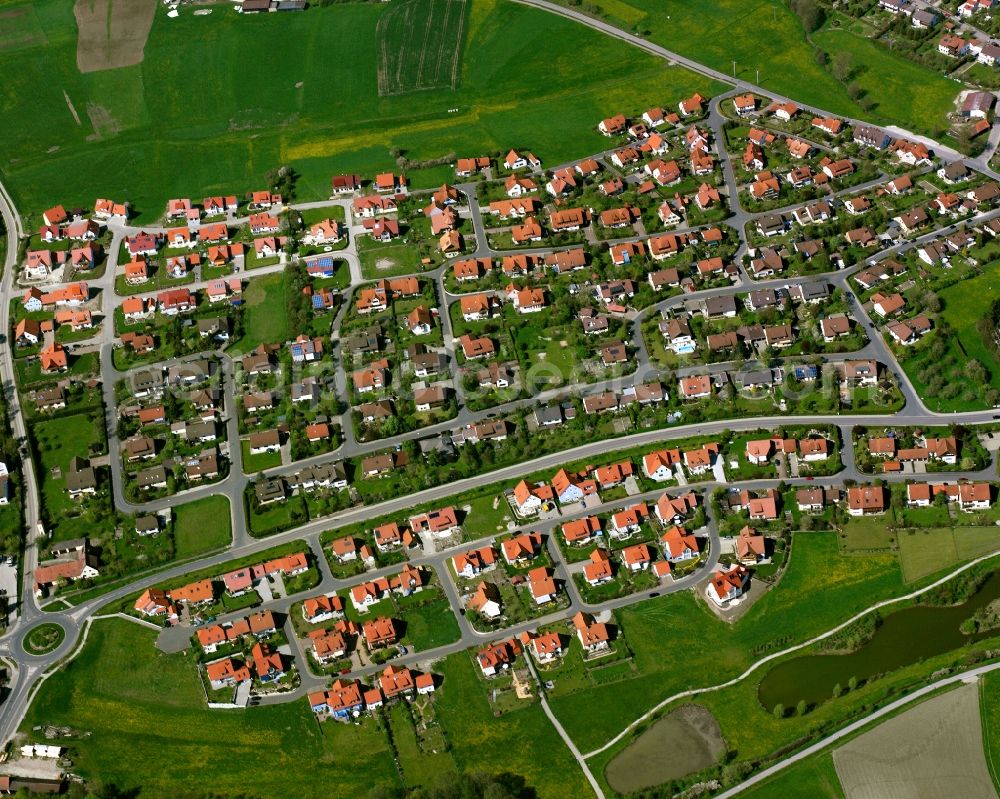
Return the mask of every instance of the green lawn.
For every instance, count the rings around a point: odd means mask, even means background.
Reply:
[[[265,507],[259,515],[255,514],[250,517],[250,524],[251,532],[256,535],[261,532],[272,532],[276,529],[284,529],[291,525],[291,516],[289,507],[287,502],[279,502]]]
[[[273,468],[281,465],[282,461],[282,457],[280,452],[274,452],[270,451],[257,454],[251,454],[250,449],[250,444],[248,439],[241,440],[243,470],[245,474],[252,474],[267,469]]]
[[[248,352],[262,343],[277,343],[286,341],[292,336],[288,327],[286,295],[287,283],[283,273],[276,273],[252,279],[243,295],[245,304],[244,336],[232,344],[231,349],[235,352]]]
[[[82,734],[72,742],[74,771],[86,779],[114,785],[126,792],[134,789],[149,797],[177,796],[200,784],[221,795],[288,796],[325,798],[330,795],[330,781],[315,777],[326,774],[345,795],[365,795],[375,786],[397,787],[399,783],[385,735],[370,721],[360,725],[316,724],[305,700],[241,711],[210,711],[205,707],[201,684],[192,661],[181,655],[163,655],[154,646],[155,633],[123,620],[95,621],[83,651],[56,677],[43,684],[20,729],[33,740],[42,740],[31,728],[39,724],[68,725]],[[252,789],[248,789],[248,775],[252,775]]]
[[[771,778],[762,782],[740,795],[746,799],[770,799],[777,796],[783,799],[843,799],[844,795],[833,762],[833,756],[829,750],[801,761]]]
[[[643,31],[648,39],[728,75],[736,76],[806,103],[822,107],[834,113],[862,117],[867,115],[848,95],[846,85],[836,80],[831,72],[817,63],[816,48],[807,41],[802,25],[786,3],[775,0],[717,0],[709,5],[693,0],[673,0],[668,5],[656,0],[595,0],[588,7],[597,7],[609,21],[627,30]],[[875,105],[868,117],[890,120],[919,131],[945,125],[945,115],[960,86],[933,71],[886,52],[867,40],[841,31],[825,29],[811,35],[814,43],[832,56],[841,49],[852,53],[854,66],[866,68],[851,78],[861,86]],[[922,88],[918,93],[912,90],[914,84]]]
[[[947,127],[946,115],[954,109],[954,101],[961,87],[955,82],[929,69],[888,51],[864,37],[828,27],[812,35],[813,41],[831,55],[844,52],[851,55],[852,71],[849,82],[857,83],[874,104],[870,115],[900,122],[911,130],[932,131],[935,127],[943,129]],[[918,85],[921,89],[914,92],[913,87]]]
[[[72,4],[56,0],[14,0],[4,10],[26,12],[3,23],[15,45],[0,45],[0,70],[9,77],[0,90],[0,109],[9,123],[0,168],[23,212],[38,212],[56,202],[89,206],[98,195],[131,202],[144,222],[162,214],[167,198],[225,192],[240,195],[262,185],[265,172],[287,162],[297,170],[299,199],[328,197],[330,174],[356,171],[370,178],[374,172],[395,168],[393,147],[415,160],[503,151],[511,147],[531,148],[545,163],[555,164],[604,148],[607,142],[593,126],[613,110],[641,111],[655,103],[672,104],[696,90],[708,96],[722,87],[578,24],[535,9],[491,0],[471,0],[465,12],[463,51],[456,76],[457,87],[379,97],[377,24],[384,15],[398,13],[388,4],[345,3],[311,7],[307,13],[241,16],[222,6],[199,18],[186,9],[174,20],[159,5],[140,65],[82,75],[76,69],[76,32]],[[446,169],[406,170],[416,185],[441,184]],[[191,41],[199,42],[198,80],[191,81],[191,61],[186,55]],[[154,180],[142,180],[121,164],[138,164]],[[588,53],[586,77],[580,73],[579,53]],[[253,65],[252,88],[247,84],[247,71],[237,65]],[[66,97],[81,119],[76,124]]]
[[[398,241],[393,243],[383,243],[372,241],[370,237],[365,236],[360,239],[358,246],[360,262],[363,276],[369,279],[377,279],[420,272],[422,268],[418,251],[415,246]]]
[[[896,533],[888,529],[890,521],[888,515],[854,518],[850,518],[843,526],[841,534],[841,545],[846,552],[861,552],[873,550],[888,550],[896,544]]]
[[[454,614],[451,610],[447,599],[443,597],[426,604],[406,609],[401,615],[406,627],[403,641],[419,651],[423,651],[454,642],[460,638],[460,632]]]
[[[75,457],[89,458],[91,445],[97,445],[97,452],[105,452],[106,446],[103,425],[99,415],[74,414],[69,416],[35,422],[31,427],[35,445],[35,449],[41,461],[40,478],[42,489],[42,503],[47,521],[56,540],[63,540],[91,534],[93,521],[86,509],[101,500],[87,499],[81,502],[70,499],[65,489],[65,477],[71,460]]]
[[[499,718],[495,717],[487,697],[490,686],[479,678],[468,652],[460,652],[439,662],[434,671],[444,678],[435,700],[437,716],[446,733],[453,759],[461,770],[496,772],[499,768],[523,776],[541,799],[576,799],[593,795],[580,769],[537,703],[525,702]]]
[[[899,546],[899,557],[904,577],[909,583],[961,562],[1000,548],[1000,527],[959,527],[951,529],[901,531],[898,536]]]
[[[232,537],[230,507],[229,500],[223,496],[210,496],[205,498],[181,505],[174,509],[174,544],[177,558],[181,559],[229,545]]]

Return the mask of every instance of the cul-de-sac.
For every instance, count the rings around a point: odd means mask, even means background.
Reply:
[[[4,0],[0,19],[0,795],[62,794],[77,799],[691,799],[1000,799],[1000,123],[1000,8],[980,0]]]

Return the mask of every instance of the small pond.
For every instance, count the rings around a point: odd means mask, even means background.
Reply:
[[[994,600],[1000,598],[1000,572],[989,576],[977,592],[961,605],[949,606],[913,606],[885,616],[871,639],[852,652],[844,654],[818,654],[804,656],[785,661],[771,669],[762,679],[758,691],[760,702],[770,711],[779,703],[790,710],[803,700],[808,704],[817,704],[831,698],[836,684],[845,689],[853,676],[859,683],[871,678],[947,652],[984,638],[1000,635],[998,629],[966,636],[960,630],[961,623]]]

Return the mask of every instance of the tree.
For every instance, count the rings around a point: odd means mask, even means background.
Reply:
[[[785,708],[783,704],[780,703],[775,705],[772,711],[773,715],[775,719],[780,719],[784,718],[785,714]]]
[[[835,685],[833,689],[833,697],[836,698],[840,697],[843,692],[843,690],[841,685],[838,681]]]
[[[797,703],[796,710],[797,715],[801,717],[805,715],[807,711],[807,702],[803,699]]]
[[[850,53],[845,51],[840,51],[835,55],[832,67],[834,77],[839,81],[844,82],[849,78],[851,71],[852,59]]]
[[[799,18],[806,32],[809,33],[816,31],[823,24],[825,16],[823,10],[815,0],[792,0],[791,7]]]
[[[857,677],[853,676],[848,680],[848,690],[853,691],[857,688],[858,682]]]

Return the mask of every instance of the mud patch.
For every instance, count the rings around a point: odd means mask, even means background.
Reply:
[[[78,27],[77,66],[81,73],[112,69],[134,65],[143,62],[145,44],[152,24],[156,8],[156,0],[75,0],[74,13]]]
[[[694,704],[683,706],[657,721],[614,758],[605,769],[605,776],[610,786],[616,791],[624,794],[642,790],[701,771],[715,764],[725,751],[725,741],[715,717],[705,708]]]

